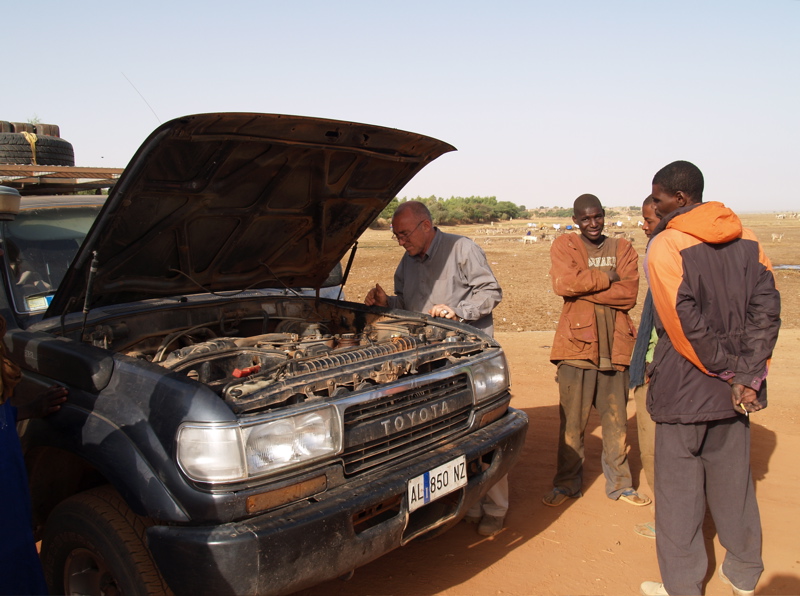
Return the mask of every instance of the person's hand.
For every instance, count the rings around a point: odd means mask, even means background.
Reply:
[[[376,286],[368,291],[364,301],[366,305],[371,306],[375,305],[384,307],[388,306],[388,297],[386,293],[380,285],[376,282]]]
[[[731,383],[731,397],[734,409],[738,412],[747,414],[763,409],[763,405],[757,401],[757,392],[751,388],[741,384],[735,383]]]
[[[607,275],[611,283],[617,282],[621,281],[619,275],[616,270],[611,270],[606,272]]]
[[[50,415],[60,410],[63,403],[67,401],[68,390],[64,387],[55,385],[48,388],[42,392],[28,404],[18,406],[18,419],[21,420],[31,418],[42,418]]]
[[[458,318],[455,313],[453,308],[447,305],[443,304],[437,304],[431,308],[428,312],[429,315],[436,317],[440,317],[455,320]]]

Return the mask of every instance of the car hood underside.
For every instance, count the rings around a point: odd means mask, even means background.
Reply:
[[[95,307],[165,296],[274,287],[319,287],[336,264],[392,198],[426,164],[454,147],[430,137],[383,127],[304,117],[263,114],[226,113],[188,116],[163,124],[146,140],[120,178],[50,305],[48,316],[80,311],[84,306]],[[97,270],[90,282],[89,268]]]

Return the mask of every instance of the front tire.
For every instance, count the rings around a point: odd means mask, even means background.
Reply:
[[[109,486],[103,486],[73,496],[58,505],[47,519],[41,554],[46,579],[51,593],[115,596],[121,594],[128,596],[167,595],[172,594],[157,569],[146,544],[145,531],[153,522],[132,512],[118,493]]]

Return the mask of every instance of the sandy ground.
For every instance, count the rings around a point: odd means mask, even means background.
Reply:
[[[609,500],[605,495],[600,459],[601,448],[599,420],[594,413],[587,428],[584,496],[556,509],[544,506],[540,499],[550,488],[555,468],[558,425],[558,398],[553,366],[547,359],[561,300],[553,296],[547,275],[549,242],[523,246],[518,238],[482,243],[505,293],[504,302],[496,311],[497,337],[509,356],[512,378],[513,406],[528,412],[530,426],[522,459],[510,475],[511,505],[505,529],[491,540],[476,535],[475,526],[462,523],[444,535],[428,541],[409,544],[356,571],[349,581],[335,580],[308,590],[303,594],[360,595],[512,595],[637,594],[641,581],[659,579],[654,540],[634,534],[634,524],[652,520],[652,510]],[[757,589],[757,594],[800,594],[800,536],[798,532],[800,473],[796,458],[800,452],[799,396],[793,386],[800,366],[799,271],[776,272],[783,299],[783,325],[769,377],[770,406],[752,417],[752,467],[763,524],[765,572]],[[358,300],[377,281],[390,290],[393,269],[402,252],[388,239],[388,232],[367,232],[348,284],[348,298]],[[763,243],[774,264],[799,264],[800,222],[777,222],[785,236],[780,243]],[[706,594],[731,594],[713,572],[725,556],[709,519],[705,526],[709,559]],[[633,400],[628,408],[629,456],[634,478],[645,493],[653,495],[640,467]],[[764,239],[776,225],[773,215],[744,221]],[[636,245],[644,253],[644,241]]]
[[[650,508],[640,508],[609,500],[605,495],[600,459],[601,448],[599,418],[592,416],[587,434],[584,496],[556,509],[544,506],[539,499],[549,490],[555,469],[558,422],[558,393],[553,377],[554,367],[547,361],[552,332],[498,333],[510,359],[514,397],[512,405],[527,412],[531,423],[522,459],[510,476],[511,506],[504,531],[489,540],[476,535],[475,526],[462,523],[441,537],[425,542],[412,543],[356,571],[352,580],[328,582],[306,593],[340,595],[512,595],[637,594],[640,582],[659,579],[654,540],[634,534],[633,525],[653,519]],[[760,594],[800,594],[800,536],[797,528],[800,479],[796,458],[800,450],[800,428],[797,411],[800,401],[791,384],[800,365],[800,330],[782,331],[770,376],[771,403],[767,409],[752,416],[752,467],[762,519],[766,570],[756,592]],[[644,492],[653,495],[641,469],[636,438],[635,410],[631,400],[629,412],[630,465]],[[709,521],[706,527],[710,574],[725,556]],[[715,575],[708,578],[707,595],[731,594]]]

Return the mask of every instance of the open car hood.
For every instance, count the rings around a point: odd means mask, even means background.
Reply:
[[[89,306],[94,307],[164,296],[275,287],[319,287],[350,247],[391,200],[421,168],[440,155],[454,149],[451,145],[422,135],[377,126],[313,118],[267,114],[221,113],[186,116],[162,125],[144,142],[114,187],[52,301],[46,316],[82,310],[89,285]],[[96,273],[89,284],[89,271],[96,253]]]

